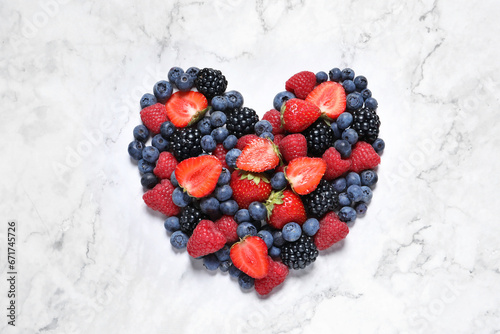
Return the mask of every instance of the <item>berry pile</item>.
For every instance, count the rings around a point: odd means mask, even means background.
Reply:
[[[354,75],[353,69],[333,69],[328,73],[303,71],[292,76],[285,84],[286,91],[278,93],[273,100],[274,109],[267,111],[260,120],[255,110],[243,106],[243,96],[237,91],[226,91],[228,83],[221,71],[209,68],[200,69],[193,67],[186,70],[174,66],[169,72],[167,80],[156,83],[151,94],[145,94],[140,100],[142,124],[132,130],[135,140],[129,144],[128,153],[138,164],[142,185],[147,189],[142,198],[147,206],[167,216],[164,224],[174,248],[186,249],[190,256],[200,259],[208,270],[220,270],[235,278],[243,289],[255,288],[258,294],[265,295],[285,281],[290,269],[299,270],[311,265],[322,251],[345,238],[349,232],[348,223],[365,214],[378,178],[376,171],[385,143],[379,136],[380,121],[377,112],[378,104],[367,87],[367,78]]]

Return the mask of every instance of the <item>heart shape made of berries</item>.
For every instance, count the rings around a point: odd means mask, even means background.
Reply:
[[[255,288],[259,295],[266,295],[283,282],[291,269],[302,269],[313,263],[320,253],[345,238],[349,232],[348,223],[365,214],[378,178],[376,170],[386,143],[378,137],[380,122],[377,112],[378,104],[367,87],[368,83],[364,76],[355,76],[354,70],[334,68],[329,73],[304,71],[295,74],[285,82],[285,89],[273,98],[273,108],[265,113],[260,121],[255,110],[243,106],[243,96],[237,90],[226,91],[228,82],[219,70],[191,67],[185,71],[177,66],[168,72],[168,79],[155,83],[153,94],[147,93],[140,100],[142,124],[133,129],[134,140],[128,145],[128,153],[138,164],[142,184],[146,190],[142,198],[148,207],[165,215],[164,225],[174,248],[185,249],[191,257],[201,259],[208,270],[221,270],[236,278],[243,289]]]

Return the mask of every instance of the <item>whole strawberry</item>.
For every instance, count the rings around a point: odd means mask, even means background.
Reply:
[[[289,272],[288,268],[285,264],[269,259],[269,269],[268,274],[264,278],[255,280],[255,289],[259,295],[266,295],[270,293],[274,288],[283,283],[287,276]]]
[[[306,212],[301,198],[291,190],[286,189],[286,190],[278,192],[272,192],[267,201],[266,200],[266,205],[268,212],[268,223],[272,226],[278,229],[282,229],[284,225],[290,222],[295,222],[301,226],[307,219]]]
[[[164,105],[159,103],[155,103],[157,104],[152,105],[141,110],[140,114],[142,122],[148,129],[148,130],[154,134],[160,133],[161,124],[169,120],[167,116],[166,110]]]
[[[340,154],[334,147],[330,147],[330,148],[326,150],[322,157],[322,158],[326,163],[327,166],[324,178],[329,181],[339,177],[350,170],[351,166],[351,160],[347,159],[342,159]]]
[[[307,71],[303,71],[294,75],[286,81],[285,87],[287,91],[291,92],[300,99],[305,99],[308,95],[314,88],[316,84],[316,76],[313,72]]]
[[[210,254],[215,252],[223,248],[226,242],[226,239],[222,233],[218,230],[216,226],[212,221],[208,220],[201,220],[195,228],[192,235],[189,239],[187,246],[187,251],[190,256],[196,258]]]
[[[296,158],[301,157],[307,157],[307,141],[303,134],[290,134],[282,139],[279,144],[280,152],[285,161],[289,162]]]
[[[174,187],[168,179],[164,179],[161,183],[157,184],[154,188],[148,191],[143,195],[143,199],[146,205],[150,208],[154,210],[162,213],[167,216],[174,216],[180,213],[180,208],[176,206],[172,200],[172,194],[174,190]]]
[[[314,242],[318,250],[324,250],[332,246],[332,245],[345,238],[349,232],[349,228],[344,222],[340,221],[339,217],[333,212],[328,212],[320,221],[320,227],[318,231],[314,237]]]
[[[294,133],[301,132],[308,128],[312,124],[321,116],[321,112],[319,108],[310,102],[298,99],[291,99],[283,104],[281,112],[281,119],[283,127],[286,131]]]
[[[262,120],[266,120],[270,122],[273,128],[272,133],[275,137],[278,134],[283,134],[285,131],[282,126],[281,121],[281,116],[280,112],[275,109],[272,109],[268,111],[263,115]]]
[[[369,143],[360,141],[356,143],[352,150],[350,158],[351,164],[351,171],[358,173],[365,170],[374,168],[379,165],[381,160],[380,157]]]
[[[247,209],[251,202],[265,202],[271,193],[272,188],[270,182],[265,175],[261,174],[249,173],[237,170],[232,173],[231,178],[230,185],[233,191],[233,198],[237,203],[240,209]]]
[[[153,171],[155,175],[161,179],[166,179],[170,178],[172,173],[175,169],[178,163],[177,159],[174,156],[171,152],[161,152],[157,162],[156,166]]]

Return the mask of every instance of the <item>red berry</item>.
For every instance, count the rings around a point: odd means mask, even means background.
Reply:
[[[275,137],[278,134],[283,134],[285,131],[282,126],[281,121],[281,116],[280,112],[275,109],[271,109],[263,115],[262,120],[266,120],[270,122],[273,128],[272,133]]]
[[[280,161],[279,152],[278,148],[274,144],[273,142],[265,138],[256,138],[246,145],[241,154],[236,161],[236,166],[240,169],[247,171],[260,173],[261,172],[272,169],[278,165]]]
[[[287,189],[279,192],[272,192],[267,201],[266,200],[266,205],[269,215],[268,221],[270,225],[278,229],[282,229],[284,225],[290,222],[295,222],[301,225],[305,222],[307,218],[305,209],[301,198],[296,194],[290,190]]]
[[[303,71],[294,75],[289,79],[286,82],[285,86],[287,91],[292,92],[297,98],[301,99],[305,99],[308,95],[314,88],[316,84],[316,77],[314,73],[309,71]]]
[[[327,165],[325,161],[320,158],[300,157],[291,161],[285,170],[285,175],[293,190],[300,195],[305,195],[310,193],[315,190],[325,173]]]
[[[165,105],[167,115],[172,123],[179,128],[185,127],[194,123],[199,119],[204,116],[207,110],[208,102],[205,96],[198,92],[192,91],[184,92],[178,91],[171,96]]]
[[[318,231],[314,237],[314,242],[318,250],[324,250],[328,248],[337,242],[345,238],[349,232],[349,229],[347,225],[339,219],[335,212],[328,212],[320,221],[320,227]]]
[[[321,158],[326,162],[327,166],[326,171],[324,177],[327,180],[332,180],[339,177],[350,170],[351,166],[351,161],[348,159],[342,159],[340,153],[333,147],[329,147],[325,152]]]
[[[153,134],[157,134],[160,132],[161,124],[169,120],[167,116],[167,113],[164,105],[159,103],[155,103],[157,104],[152,105],[141,110],[140,114],[142,122],[148,129]]]
[[[226,242],[226,239],[222,233],[218,230],[213,222],[209,220],[201,220],[195,228],[192,235],[189,239],[187,245],[187,251],[190,256],[196,258],[210,254],[215,252],[223,248]]]
[[[323,83],[318,86],[307,96],[306,101],[310,102],[319,108],[321,112],[333,120],[337,119],[340,114],[345,111],[346,107],[346,96],[345,91],[342,85],[336,82],[328,81]]]
[[[278,134],[274,136],[274,140],[273,141],[276,146],[279,147],[280,145],[281,140],[286,136],[283,134]]]
[[[274,260],[269,259],[269,269],[268,274],[264,278],[255,280],[255,289],[259,295],[266,295],[270,293],[274,288],[283,283],[287,276],[289,272],[289,270],[287,266],[280,262],[272,261]]]
[[[184,160],[178,164],[175,170],[175,176],[180,186],[187,191],[189,195],[198,198],[206,196],[213,192],[216,186],[222,170],[222,165],[218,159],[211,155],[206,155],[204,156],[194,157]]]
[[[283,104],[281,116],[282,122],[284,129],[290,132],[294,133],[301,132],[308,128],[312,124],[321,116],[321,112],[319,108],[310,102],[298,99],[291,99]]]
[[[294,159],[299,157],[303,157],[307,156],[307,141],[303,134],[292,134],[285,137],[281,140],[279,145],[280,151],[284,159],[288,162],[292,161]]]
[[[254,139],[259,138],[257,135],[253,134],[247,134],[238,139],[237,143],[236,148],[242,151],[248,143]]]
[[[174,190],[174,187],[168,179],[164,179],[152,189],[148,191],[143,195],[143,199],[147,206],[153,210],[158,211],[162,213],[167,216],[174,216],[180,213],[180,208],[175,205],[172,200],[172,194]]]
[[[155,175],[161,179],[168,179],[170,178],[172,173],[175,169],[178,163],[178,162],[174,156],[171,152],[161,152],[157,162],[156,166],[153,171]]]
[[[263,239],[257,236],[248,236],[241,241],[236,243],[231,247],[230,256],[234,266],[249,276],[258,279],[265,277],[268,273],[269,269],[269,262],[268,249]]]
[[[236,170],[232,173],[231,178],[230,185],[233,191],[233,198],[237,203],[240,209],[248,209],[249,204],[255,201],[262,202],[266,201],[271,193],[272,189],[270,182],[263,174],[246,173],[246,172]]]
[[[235,242],[239,239],[237,233],[237,229],[238,225],[232,216],[225,215],[218,219],[215,223],[215,224],[218,230],[223,234],[226,239],[226,244],[231,244]]]
[[[368,143],[360,141],[356,143],[352,150],[350,158],[351,164],[351,171],[358,173],[365,170],[374,168],[380,164],[381,159],[372,146]]]
[[[217,157],[222,164],[222,167],[229,169],[230,169],[229,166],[228,166],[225,158],[228,151],[222,146],[224,145],[220,143],[218,144],[217,144],[215,149],[212,153],[213,155]]]

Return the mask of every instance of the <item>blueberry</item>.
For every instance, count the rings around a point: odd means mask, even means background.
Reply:
[[[353,92],[349,94],[348,94],[346,98],[346,108],[349,110],[356,110],[362,107],[364,102],[362,95],[358,92]]]
[[[188,240],[188,236],[184,233],[181,231],[176,231],[174,232],[173,232],[170,238],[170,242],[173,247],[178,249],[182,249],[186,247],[187,245]]]
[[[342,74],[342,81],[349,80],[353,80],[355,76],[355,72],[350,68],[344,68],[342,71],[341,76]]]
[[[259,137],[264,138],[266,138],[272,141],[274,141],[274,136],[271,132],[267,132],[267,131],[259,135]]]
[[[157,148],[159,152],[167,151],[168,150],[170,146],[170,142],[165,139],[161,134],[157,134],[157,135],[153,137],[152,142],[152,146],[156,147]]]
[[[354,92],[356,88],[354,82],[351,80],[344,80],[342,84],[346,93],[348,94]]]
[[[169,70],[168,75],[168,80],[172,83],[174,83],[177,77],[184,73],[183,69],[179,67],[173,67]]]
[[[140,105],[141,109],[143,109],[149,106],[153,105],[157,103],[157,100],[155,96],[149,93],[147,93],[143,95],[140,100]]]
[[[216,111],[211,113],[210,118],[211,124],[213,128],[221,127],[225,124],[227,120],[227,116],[221,111]]]
[[[274,97],[273,101],[273,105],[276,110],[281,111],[282,104],[291,99],[295,98],[295,96],[293,93],[286,91],[284,91],[279,93]]]
[[[228,166],[232,168],[236,168],[236,162],[237,158],[242,154],[241,150],[234,148],[233,148],[226,153],[226,155],[225,159]]]
[[[254,278],[251,277],[244,273],[241,273],[238,278],[238,282],[241,288],[246,290],[251,289],[254,285]]]
[[[179,218],[175,216],[171,216],[165,220],[164,225],[165,229],[169,232],[172,233],[176,231],[180,230],[180,225]]]
[[[192,80],[196,79],[200,70],[199,68],[195,67],[191,67],[187,69],[185,73],[189,75],[194,79]]]
[[[245,222],[250,222],[251,218],[250,219],[250,215],[247,209],[241,209],[237,211],[234,216],[234,220],[239,224]]]
[[[173,203],[179,207],[185,207],[191,203],[192,202],[192,198],[185,192],[179,187],[175,188],[172,194],[172,199]]]
[[[175,172],[174,170],[171,175],[170,180],[172,184],[174,187],[178,187],[179,185],[177,179],[176,181]]]
[[[160,153],[158,149],[156,147],[152,146],[146,146],[142,152],[142,156],[144,160],[150,163],[154,164],[158,158]]]
[[[180,91],[186,92],[191,90],[194,85],[194,78],[189,75],[185,73],[183,73],[174,80],[175,84]]]
[[[155,165],[148,162],[143,159],[140,159],[138,162],[138,168],[140,173],[142,174],[149,173],[153,173],[154,167],[155,169]]]
[[[222,171],[219,177],[217,184],[218,186],[222,186],[227,184],[229,183],[231,178],[231,174],[227,168],[222,168]]]
[[[358,185],[352,185],[347,188],[347,195],[351,202],[356,203],[356,202],[360,202],[363,198],[363,192],[360,186]]]
[[[211,126],[211,122],[209,117],[204,117],[204,118],[200,120],[197,124],[197,128],[201,133],[202,135],[206,135],[210,134],[212,130]]]
[[[341,192],[345,191],[347,188],[347,182],[345,178],[341,177],[336,179],[332,182],[333,189],[340,193]]]
[[[383,139],[379,138],[377,138],[373,143],[372,145],[375,151],[379,154],[380,154],[384,151],[385,145],[385,143]]]
[[[352,185],[356,185],[361,186],[361,180],[360,175],[354,172],[349,172],[346,176],[346,183],[347,187],[348,187]]]
[[[231,197],[233,192],[231,187],[227,184],[224,185],[216,188],[214,193],[215,193],[216,198],[221,202],[223,202],[229,200]]]
[[[314,236],[318,231],[320,226],[319,221],[315,218],[308,218],[302,226],[303,231],[306,235],[310,236]]]
[[[365,105],[368,109],[375,110],[377,109],[378,105],[378,103],[376,99],[372,97],[370,97],[365,100]]]
[[[224,111],[227,109],[228,105],[228,100],[226,96],[220,95],[212,98],[211,103],[212,109],[215,111]]]
[[[279,258],[281,254],[281,249],[277,247],[273,246],[268,250],[269,257],[270,256],[274,258]]]
[[[223,146],[226,150],[230,150],[232,149],[236,146],[238,139],[235,135],[229,135],[223,142]]]
[[[145,145],[141,142],[137,140],[135,140],[129,144],[128,148],[128,152],[131,157],[136,160],[138,160],[142,158],[142,152],[144,148]]]
[[[361,202],[368,204],[370,203],[373,196],[373,193],[371,189],[367,186],[361,186],[362,193],[362,197]]]
[[[340,130],[340,129],[337,122],[332,122],[330,128],[331,126],[332,132],[333,130],[333,135],[335,139],[340,139],[341,137],[342,130]],[[339,116],[340,117],[342,114]]]
[[[230,249],[226,244],[224,247],[219,250],[215,252],[215,254],[219,260],[220,261],[226,261],[230,259]]]
[[[271,185],[274,190],[281,190],[285,188],[286,187],[288,183],[283,172],[279,172],[275,174],[274,175],[270,181]]]
[[[347,112],[342,112],[338,117],[336,121],[337,126],[340,134],[341,130],[347,129],[353,122],[353,116],[351,113]]]
[[[354,81],[356,88],[358,91],[362,91],[367,88],[368,82],[367,83],[367,78],[363,76],[356,76],[354,79]]]
[[[282,231],[275,231],[273,234],[273,245],[277,247],[281,247],[285,243],[285,239],[283,238]]]
[[[344,222],[351,222],[355,220],[357,216],[355,209],[349,206],[348,206],[341,208],[341,209],[338,214],[339,219]]]
[[[214,197],[206,197],[201,200],[200,204],[200,208],[202,212],[206,214],[213,215],[217,214],[219,212],[220,204],[218,200]]]
[[[335,149],[340,153],[342,158],[347,158],[351,155],[352,151],[351,145],[345,140],[341,140],[336,140],[334,144]]]
[[[162,123],[160,129],[160,133],[164,138],[169,139],[174,132],[175,132],[176,128],[170,121],[169,121]]]
[[[141,182],[142,186],[148,189],[152,189],[153,188],[157,185],[159,181],[157,177],[152,173],[144,173],[141,178]]]
[[[239,208],[237,202],[233,200],[229,200],[222,202],[220,205],[220,210],[223,215],[233,215],[237,212]]]
[[[342,77],[342,71],[338,68],[333,68],[333,69],[329,71],[329,77],[331,81],[337,82],[341,81]]]
[[[246,236],[247,235],[255,236],[257,233],[257,229],[254,225],[249,222],[244,222],[240,224],[239,224],[237,228],[237,234],[239,238],[242,238]]]
[[[242,273],[238,268],[233,265],[231,266],[230,266],[228,271],[230,276],[233,277],[238,278]]]
[[[135,139],[141,142],[146,142],[149,136],[149,130],[143,125],[137,125],[133,130],[133,135]]]
[[[231,109],[238,108],[242,107],[244,102],[243,96],[240,92],[233,90],[231,91],[225,92],[224,95],[227,99],[227,107]]]
[[[206,269],[209,270],[213,271],[218,269],[220,265],[220,262],[218,258],[213,254],[209,254],[203,257],[203,264]]]
[[[328,76],[326,72],[322,71],[321,71],[317,73],[316,74],[316,80],[317,84],[320,84],[328,80]]]
[[[364,203],[358,203],[355,208],[358,217],[359,216],[364,216],[366,213],[367,209],[367,205]]]
[[[273,128],[270,122],[266,120],[261,120],[256,123],[255,122],[254,128],[256,135],[260,136],[262,133],[267,132],[272,132]]]
[[[225,260],[227,261],[221,261],[219,268],[221,271],[222,272],[227,272],[230,268],[231,266],[232,268],[232,262],[229,260]]]
[[[158,82],[154,85],[153,90],[155,96],[158,102],[164,104],[169,99],[172,94],[173,90],[173,87],[171,83],[167,81],[163,80]]]
[[[227,129],[223,127],[219,127],[212,130],[211,134],[214,139],[215,139],[217,143],[221,143],[228,137],[229,133]]]
[[[372,96],[372,92],[368,89],[363,89],[361,92],[361,94],[364,100],[366,100],[366,99],[371,97]]]
[[[342,135],[342,139],[347,141],[351,146],[355,144],[358,140],[358,133],[353,129],[347,129],[343,131]]]
[[[260,238],[264,240],[268,249],[272,247],[273,243],[273,238],[272,233],[266,230],[262,230],[257,233],[257,234]]]
[[[267,215],[267,211],[266,207],[263,203],[255,201],[250,204],[248,208],[249,213],[251,218],[255,220],[261,220],[265,219]]]
[[[202,149],[206,152],[211,152],[215,150],[217,144],[213,137],[210,135],[204,135],[201,140],[201,145]]]
[[[339,194],[339,205],[342,206],[350,206],[351,204],[351,202],[346,192],[343,192]]]
[[[372,187],[376,184],[378,180],[378,176],[376,172],[372,170],[366,170],[362,172],[361,172],[360,176],[361,180],[361,185],[364,186]]]
[[[302,231],[300,225],[294,222],[291,222],[284,225],[282,231],[282,235],[285,240],[289,242],[293,242],[299,239],[302,233]]]

